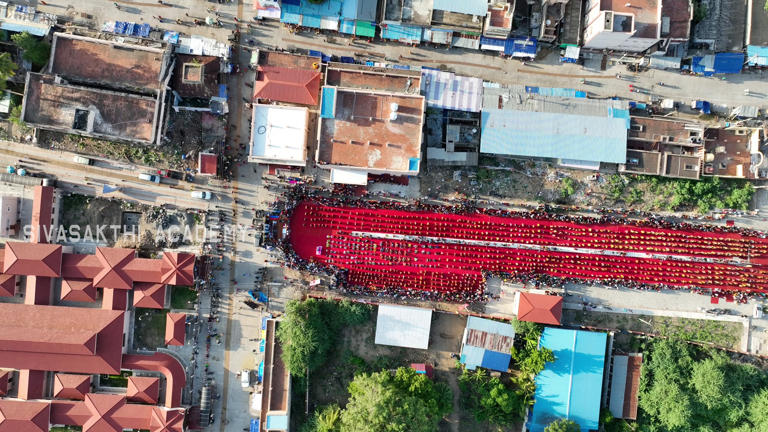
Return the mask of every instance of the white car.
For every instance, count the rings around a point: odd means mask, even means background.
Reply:
[[[250,370],[242,370],[240,375],[241,383],[242,388],[246,388],[250,387]]]
[[[211,192],[207,191],[192,191],[191,193],[191,197],[193,198],[207,200],[211,200],[212,196]]]
[[[143,173],[138,175],[138,179],[146,181],[160,184],[160,176],[151,174],[145,174]]]

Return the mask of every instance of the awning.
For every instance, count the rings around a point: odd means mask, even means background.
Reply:
[[[505,54],[518,58],[535,58],[537,47],[537,38],[512,38],[505,41],[504,50]]]
[[[480,49],[484,50],[488,50],[500,52],[504,52],[506,40],[502,39],[498,39],[486,37],[480,37]]]
[[[368,182],[368,173],[365,171],[337,168],[331,170],[330,182],[336,184],[345,184],[367,186]]]
[[[570,59],[578,59],[580,55],[580,47],[570,45],[566,47],[564,57]]]
[[[422,27],[410,26],[395,24],[382,24],[381,38],[385,39],[396,40],[405,43],[419,44],[421,41]]]
[[[425,41],[434,43],[439,44],[450,45],[452,41],[453,36],[453,32],[448,30],[434,29],[424,29],[422,39]]]
[[[302,15],[302,21],[301,25],[305,27],[314,28],[320,29],[322,24],[322,18],[318,16],[306,15]]]
[[[289,11],[285,7],[281,10],[281,14],[280,21],[283,23],[296,25],[300,25],[302,20],[300,14],[295,12]]]
[[[342,19],[340,22],[339,28],[339,32],[346,34],[355,34],[355,22],[354,20]]]
[[[330,30],[337,31],[339,28],[339,21],[338,17],[326,16],[322,16],[321,21],[320,28]]]
[[[459,33],[454,33],[453,35],[452,46],[458,48],[479,49],[480,45],[480,37],[481,36],[466,32]]]
[[[375,24],[369,21],[364,21],[358,20],[356,22],[355,35],[372,38],[375,37],[375,33],[376,29]]]
[[[50,26],[42,26],[32,25],[16,22],[4,21],[0,23],[0,29],[8,31],[17,32],[27,32],[33,35],[38,36],[46,36],[50,30]]]

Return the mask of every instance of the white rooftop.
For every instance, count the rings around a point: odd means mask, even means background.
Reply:
[[[411,348],[428,349],[432,310],[414,307],[389,305],[379,305],[375,339],[376,344]]]
[[[253,106],[253,118],[250,154],[251,160],[304,166],[306,161],[306,151],[308,120],[308,109],[304,107],[295,107],[257,104]]]

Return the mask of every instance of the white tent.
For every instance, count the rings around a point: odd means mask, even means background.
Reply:
[[[411,348],[428,349],[432,310],[414,307],[390,305],[379,305],[375,339],[376,344]]]

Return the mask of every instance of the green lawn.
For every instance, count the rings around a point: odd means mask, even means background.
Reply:
[[[127,387],[128,377],[132,376],[132,372],[128,371],[124,371],[119,375],[114,375],[100,374],[100,385],[106,387]]]
[[[165,346],[165,331],[167,310],[163,310],[140,308],[136,308],[135,312],[133,345],[135,349],[148,349],[153,350],[159,347]]]
[[[171,286],[171,309],[193,309],[198,297],[198,292],[188,287],[180,286]]]

